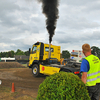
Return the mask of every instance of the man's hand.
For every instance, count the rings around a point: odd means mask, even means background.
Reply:
[[[86,84],[87,76],[87,72],[83,72],[82,75],[81,79],[84,83],[85,84]]]

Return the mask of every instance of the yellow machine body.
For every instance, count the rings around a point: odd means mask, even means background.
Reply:
[[[30,52],[29,62],[29,66],[30,66],[36,61],[41,61],[39,60],[44,61],[46,61],[46,59],[49,59],[49,48],[49,44],[45,44],[40,42],[39,43],[35,43],[32,47],[32,48]],[[56,58],[59,63],[60,61],[60,46],[51,45],[50,47],[51,49],[51,57],[50,58]]]
[[[61,68],[55,67],[54,67],[47,65],[49,66],[40,65],[40,73],[47,75],[51,75],[55,73],[59,73],[60,69]]]

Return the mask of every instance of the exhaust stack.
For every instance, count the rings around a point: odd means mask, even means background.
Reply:
[[[50,60],[51,56],[51,43],[49,43],[49,57],[48,57]]]

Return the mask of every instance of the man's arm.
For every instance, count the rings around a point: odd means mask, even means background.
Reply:
[[[84,83],[85,84],[86,84],[87,76],[87,72],[82,72],[82,76],[81,79]]]

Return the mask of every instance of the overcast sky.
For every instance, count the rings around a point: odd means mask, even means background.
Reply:
[[[29,50],[35,42],[39,41],[40,42],[49,43],[49,35],[46,29],[46,25],[45,22],[46,18],[44,14],[42,12],[42,4],[40,3],[36,0],[0,0],[0,52],[8,51],[12,50],[17,51],[17,49],[19,49],[25,51]],[[61,51],[63,50],[67,50],[71,52],[73,49],[76,50],[81,50],[81,48],[82,44],[87,43],[89,43],[91,47],[92,46],[96,46],[100,48],[100,0],[60,0],[58,10],[59,8],[59,18],[57,21],[57,23],[55,33],[52,40],[52,44],[55,45],[61,46]]]

